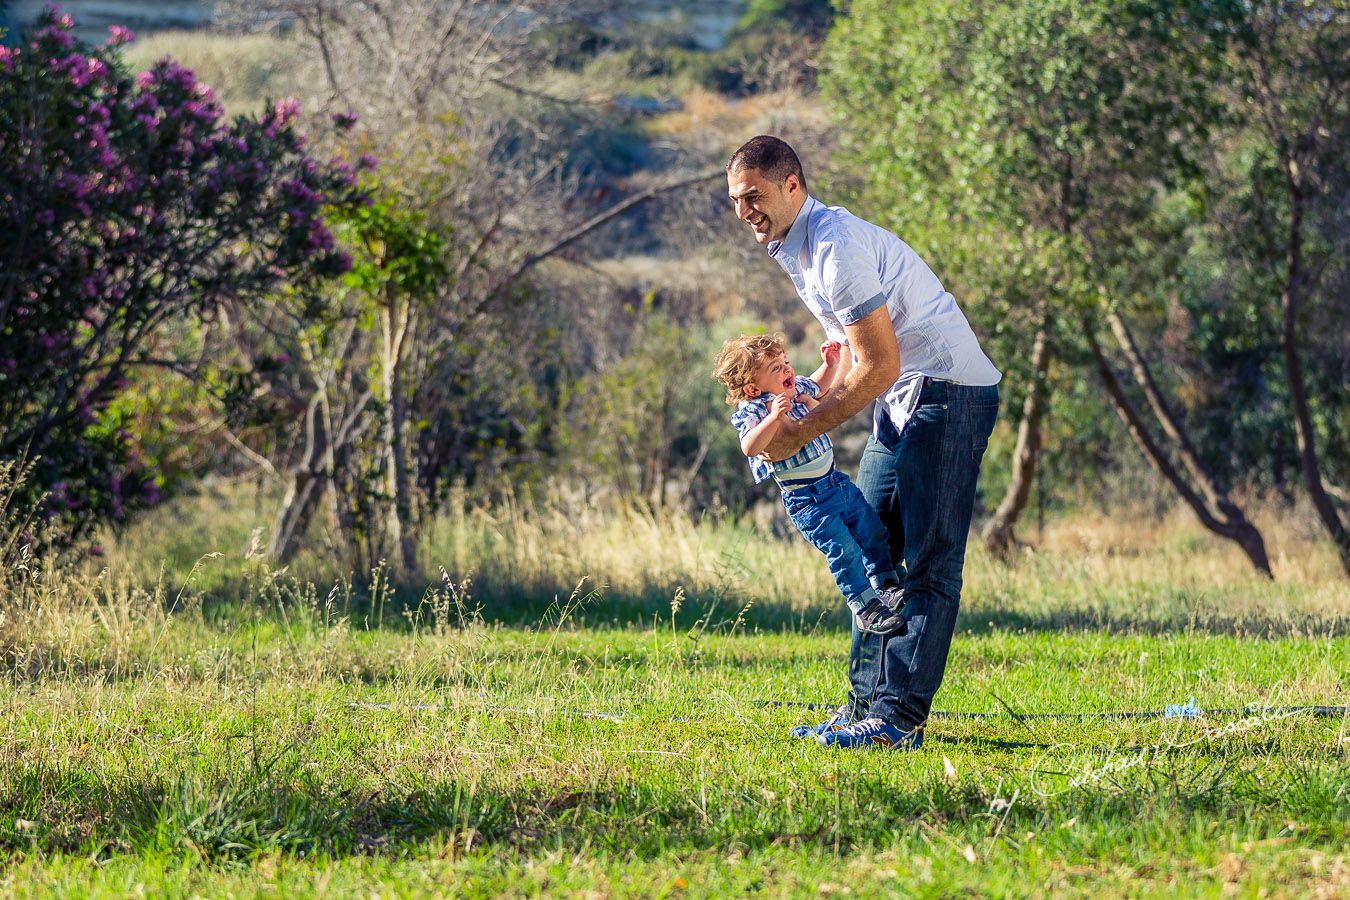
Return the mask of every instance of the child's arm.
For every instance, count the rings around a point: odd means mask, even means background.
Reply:
[[[767,416],[741,437],[741,449],[748,458],[759,455],[776,434],[782,422],[791,408],[792,399],[786,393],[775,396]]]
[[[842,345],[836,341],[831,340],[821,344],[822,365],[812,374],[811,379],[819,386],[819,396],[813,401],[807,404],[809,408],[814,408],[817,401],[827,396],[840,369]]]

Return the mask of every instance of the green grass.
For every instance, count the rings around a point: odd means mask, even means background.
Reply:
[[[1329,557],[1289,529],[1272,532],[1285,578],[1273,585],[1228,567],[1226,549],[1194,540],[1183,520],[1148,529],[1070,522],[1009,569],[973,552],[966,603],[938,709],[999,714],[988,719],[933,718],[923,750],[909,754],[828,752],[784,734],[816,713],[761,701],[838,701],[848,639],[809,549],[731,521],[693,523],[677,516],[554,520],[542,511],[469,511],[438,526],[423,548],[428,565],[445,564],[450,584],[428,594],[308,588],[239,555],[250,505],[235,503],[196,532],[151,521],[110,547],[111,572],[62,573],[0,605],[0,854],[0,893],[29,895],[464,896],[532,895],[717,896],[750,891],[772,895],[1026,895],[1031,893],[1336,896],[1350,891],[1350,737],[1344,720],[1260,715],[1187,720],[1102,718],[1101,711],[1160,708],[1194,698],[1200,708],[1347,703],[1350,669],[1344,588]],[[222,557],[205,561],[180,595],[189,562],[147,576],[154,554],[186,560],[229,532]],[[572,591],[578,566],[607,587],[596,596]],[[1017,719],[1006,710],[1088,714],[1068,720]],[[164,515],[195,516],[191,502]],[[299,564],[323,572],[321,555]]]

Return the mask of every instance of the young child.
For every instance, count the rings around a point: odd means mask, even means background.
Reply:
[[[782,501],[791,520],[804,537],[825,554],[829,568],[861,631],[888,635],[903,628],[904,621],[895,608],[899,599],[898,579],[889,553],[887,531],[858,488],[835,464],[829,435],[820,435],[787,460],[771,462],[759,456],[786,418],[799,419],[828,394],[839,366],[841,343],[830,341],[821,346],[822,364],[809,378],[798,377],[786,359],[785,341],[781,335],[742,335],[726,342],[717,357],[713,374],[727,389],[726,403],[737,406],[731,420],[741,437],[741,444],[757,484],[772,477],[782,490]]]

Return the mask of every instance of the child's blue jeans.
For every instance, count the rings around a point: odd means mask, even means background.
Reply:
[[[782,501],[791,520],[804,537],[825,555],[829,569],[852,612],[857,613],[877,595],[877,587],[899,584],[888,546],[888,533],[874,509],[870,506],[857,486],[842,472],[837,469],[805,485],[784,487]]]

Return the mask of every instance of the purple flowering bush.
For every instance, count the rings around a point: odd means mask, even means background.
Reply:
[[[74,38],[70,18],[49,7],[26,43],[0,55],[0,422],[0,456],[37,459],[30,489],[48,494],[45,514],[69,519],[72,535],[158,500],[157,466],[136,445],[137,426],[115,402],[133,380],[151,370],[183,368],[182,324],[216,317],[227,303],[233,313],[264,310],[272,298],[318,296],[325,284],[351,267],[322,218],[326,211],[359,205],[363,199],[350,166],[312,159],[296,126],[297,102],[283,101],[259,115],[226,120],[210,89],[170,58],[135,76],[126,69],[118,50],[132,35],[117,27],[103,46],[91,47]]]

